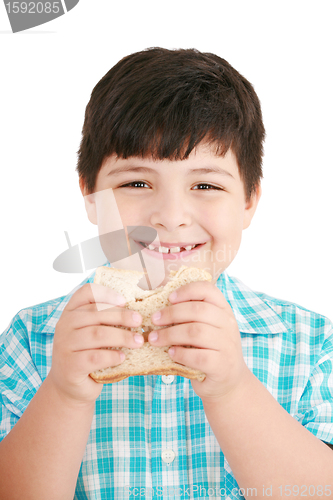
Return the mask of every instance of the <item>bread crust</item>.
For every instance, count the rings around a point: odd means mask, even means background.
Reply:
[[[190,379],[194,379],[202,381],[206,378],[206,375],[200,372],[199,374],[194,373],[192,374],[190,373],[188,368],[184,366],[184,369],[173,367],[169,369],[156,369],[146,370],[136,373],[135,375],[178,375]],[[106,384],[107,383],[113,383],[118,382],[127,378],[134,375],[134,373],[130,375],[127,373],[119,373],[118,375],[112,375],[102,374],[98,376],[91,374],[90,376],[98,383]]]

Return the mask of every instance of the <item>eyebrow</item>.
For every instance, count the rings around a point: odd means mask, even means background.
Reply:
[[[149,167],[143,166],[133,166],[130,165],[126,166],[122,166],[110,171],[107,175],[111,175],[115,176],[125,172],[150,173],[154,173],[159,175],[158,171]],[[209,167],[205,167],[194,169],[188,169],[186,175],[189,175],[194,173],[198,175],[211,173],[226,176],[233,178],[235,177],[229,172],[216,166],[211,166]]]

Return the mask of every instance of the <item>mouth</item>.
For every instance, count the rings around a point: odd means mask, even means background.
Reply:
[[[181,244],[174,244],[174,246],[169,245],[168,247],[162,245],[158,246],[150,244],[149,245],[143,242],[135,242],[139,245],[150,255],[159,258],[168,259],[173,258],[171,259],[176,259],[180,256],[184,257],[190,254],[204,246],[207,242],[201,243],[187,245]]]

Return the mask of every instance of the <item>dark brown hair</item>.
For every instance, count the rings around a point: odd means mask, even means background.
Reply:
[[[185,159],[199,143],[206,143],[214,146],[217,155],[225,155],[230,147],[236,157],[248,200],[260,181],[262,174],[263,143],[265,134],[259,100],[252,85],[226,61],[211,53],[202,53],[195,49],[168,50],[163,48],[151,48],[130,55],[122,59],[106,73],[93,90],[86,110],[78,158],[77,171],[89,194],[94,191],[97,175],[105,159],[114,154],[123,158],[135,156],[174,160]]]

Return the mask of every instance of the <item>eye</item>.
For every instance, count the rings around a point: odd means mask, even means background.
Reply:
[[[119,187],[123,188],[126,187],[132,188],[135,188],[134,184],[146,184],[146,185],[148,184],[143,181],[135,181],[128,183]]]
[[[200,183],[195,186],[205,186],[204,188],[200,187],[199,189],[202,190],[219,190],[223,191],[223,189],[209,184],[204,183]],[[124,188],[126,187],[135,189],[137,186],[134,185],[142,184],[140,185],[144,184],[149,185],[143,181],[134,181],[121,186],[120,187],[120,188]]]
[[[200,187],[200,190],[204,190],[203,189],[207,190],[211,189],[216,190],[223,190],[223,189],[216,186],[215,186],[208,184],[203,183],[196,185],[199,186],[206,186],[203,188]],[[208,185],[208,189],[207,187]]]

